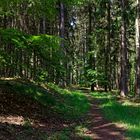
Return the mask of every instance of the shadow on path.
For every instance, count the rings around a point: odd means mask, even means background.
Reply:
[[[127,138],[125,138],[124,133],[125,133],[125,129],[123,127],[117,126],[117,125],[113,123],[108,120],[105,119],[102,114],[101,110],[99,106],[99,102],[98,100],[93,98],[90,94],[90,90],[85,88],[86,89],[80,89],[78,87],[78,90],[80,90],[80,91],[85,93],[90,101],[91,105],[91,109],[89,113],[88,112],[87,121],[85,123],[87,126],[88,132],[87,130],[86,135],[91,137],[94,140],[127,140]]]
[[[116,126],[114,123],[110,122],[103,117],[101,112],[99,106],[98,102],[94,99],[92,102],[91,100],[92,107],[91,112],[87,115],[89,116],[89,120],[91,120],[89,126],[90,124],[89,129],[89,134],[92,133],[94,133],[93,139],[96,140],[126,140],[126,138],[124,136],[125,129],[121,127]],[[91,98],[90,96],[89,98]]]

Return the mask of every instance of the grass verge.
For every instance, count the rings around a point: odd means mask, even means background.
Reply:
[[[5,116],[8,117],[10,116],[15,117],[22,116],[24,123],[17,125],[15,121],[14,124],[7,122],[6,124],[0,121],[0,128],[3,127],[4,129],[2,136],[3,136],[10,140],[10,136],[5,133],[5,130],[8,130],[10,135],[15,138],[15,140],[32,139],[36,140],[40,139],[41,140],[68,140],[74,137],[84,139],[88,138],[82,134],[83,132],[80,127],[77,131],[77,127],[82,123],[81,117],[83,119],[90,108],[90,104],[87,97],[83,93],[79,91],[72,91],[58,87],[58,86],[50,83],[39,86],[33,83],[11,80],[5,81],[0,81],[0,93],[3,98],[0,102],[0,108],[4,104],[5,110],[0,116],[1,117]],[[38,126],[41,122],[42,128],[35,127],[36,123]],[[46,125],[46,131],[41,129]],[[3,99],[8,100],[3,103]],[[58,124],[57,129],[55,125]],[[49,122],[46,120],[48,118]],[[55,124],[55,122],[59,122]],[[47,122],[49,125],[48,127]],[[3,108],[0,109],[3,110]]]
[[[140,105],[135,104],[128,101],[124,101],[121,103],[117,102],[116,96],[109,93],[101,93],[95,92],[97,93],[92,93],[92,96],[98,100],[99,100],[100,104],[100,106],[104,115],[107,119],[112,121],[113,122],[118,123],[122,125],[126,128],[126,136],[131,140],[140,140]]]
[[[85,112],[88,112],[90,108],[90,104],[86,96],[80,92],[78,91],[72,91],[65,89],[63,89],[58,86],[51,83],[47,84],[45,84],[42,86],[38,86],[32,83],[25,83],[14,81],[0,81],[0,85],[7,86],[8,86],[9,90],[15,91],[15,93],[16,93],[31,97],[34,101],[35,100],[40,103],[44,106],[49,108],[52,114],[53,112],[56,116],[56,114],[64,119],[77,119],[81,117],[87,113]]]

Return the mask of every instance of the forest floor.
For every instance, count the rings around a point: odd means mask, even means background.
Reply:
[[[123,126],[116,124],[106,119],[103,115],[100,107],[99,106],[100,102],[96,100],[91,98],[91,96],[88,98],[90,98],[92,106],[90,113],[88,114],[90,122],[89,128],[89,132],[88,133],[92,135],[90,136],[94,139],[92,140],[126,140],[125,136],[124,138],[125,132],[125,130]]]
[[[102,112],[100,108],[100,100],[96,98],[96,94],[94,95],[87,93],[87,91],[82,90],[82,92],[76,91],[71,92],[67,90],[61,91],[63,90],[59,88],[54,86],[48,87],[51,88],[51,92],[43,88],[39,87],[35,90],[33,85],[17,84],[15,87],[15,82],[7,83],[0,85],[0,140],[72,140],[70,139],[77,140],[125,140],[124,134],[125,130],[124,128],[117,125],[109,121],[103,117]],[[19,93],[15,93],[15,89],[19,91]],[[30,96],[26,95],[26,91],[28,95],[29,94],[33,94]],[[55,94],[55,92],[60,92],[60,94]],[[55,98],[54,102],[52,98]],[[22,92],[23,94],[18,94]]]

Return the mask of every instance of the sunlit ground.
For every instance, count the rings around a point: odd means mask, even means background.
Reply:
[[[127,130],[126,132],[126,136],[131,140],[140,140],[140,105],[135,103],[132,103],[127,100],[122,102],[118,102],[116,101],[116,97],[111,95],[112,94],[104,93],[92,93],[93,97],[99,100],[100,102],[100,106],[102,109],[102,111],[106,118],[113,121],[114,122],[120,125],[120,126],[124,126]]]
[[[84,120],[82,120],[90,108],[90,104],[87,98],[82,92],[76,91],[77,92],[62,89],[52,84],[48,85],[51,90],[47,90],[48,88],[37,86],[33,84],[28,84],[30,83],[23,84],[16,81],[7,81],[3,83],[1,80],[0,94],[1,98],[0,99],[0,124],[1,134],[0,139],[14,139],[14,138],[22,140],[22,139],[37,140],[40,138],[40,140],[44,140],[64,139],[68,140],[73,137],[79,138],[83,138],[87,137],[88,139],[88,134],[84,134],[86,128],[80,127]]]

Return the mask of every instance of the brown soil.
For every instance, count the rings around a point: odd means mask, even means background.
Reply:
[[[91,120],[89,128],[90,131],[86,133],[88,133],[92,136],[93,140],[126,140],[126,138],[124,136],[125,129],[122,127],[120,127],[113,123],[109,121],[104,118],[101,112],[101,109],[99,108],[99,104],[97,100],[93,100],[91,101],[92,107],[92,108],[89,114],[88,113],[89,120]]]
[[[81,120],[70,121],[61,119],[56,116],[52,116],[54,115],[46,112],[46,108],[44,108],[39,104],[28,97],[22,97],[18,95],[12,94],[10,89],[9,91],[5,90],[8,87],[3,87],[1,88],[0,89],[0,140],[41,140],[40,136],[45,133],[49,135],[55,132],[59,132],[66,128],[69,128],[70,134],[70,139],[77,140],[84,140],[85,138],[78,136],[77,135],[75,131],[75,127],[79,125],[86,125],[87,129],[87,130],[83,132],[84,134],[83,135],[91,137],[94,140],[125,140],[124,134],[125,130],[108,121],[103,117],[101,112],[99,106],[98,102],[94,100],[89,96],[88,96],[90,101],[91,99],[91,103],[92,105],[91,110],[86,117],[79,119]]]
[[[128,139],[124,136],[125,130],[125,128],[121,126],[115,124],[108,120],[103,117],[103,115],[99,106],[99,104],[100,104],[98,100],[93,98],[94,97],[90,96],[90,90],[85,88],[81,89],[78,89],[79,90],[85,93],[89,99],[91,104],[91,109],[87,116],[86,120],[84,120],[83,124],[85,123],[87,125],[88,131],[84,132],[86,133],[85,135],[90,137],[94,140],[126,140]],[[77,88],[75,88],[73,89],[77,89]]]

